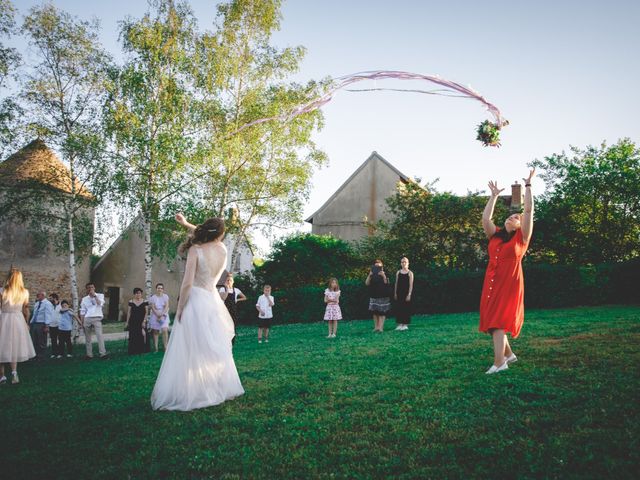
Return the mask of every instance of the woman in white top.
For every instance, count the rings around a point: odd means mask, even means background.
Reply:
[[[149,321],[149,325],[152,333],[155,352],[158,352],[159,334],[162,333],[164,349],[166,350],[168,342],[169,316],[169,296],[164,291],[164,285],[161,283],[156,283],[156,293],[150,297],[149,296],[148,303],[150,312]]]
[[[196,227],[188,223],[181,214],[175,218],[184,226],[193,231],[181,249],[187,252],[186,266],[173,328],[151,398],[152,408],[157,409],[186,411],[219,404],[244,393],[232,355],[231,342],[234,333],[233,322],[216,289],[216,284],[227,263],[227,252],[222,240],[224,232],[224,221],[219,218],[213,218]]]

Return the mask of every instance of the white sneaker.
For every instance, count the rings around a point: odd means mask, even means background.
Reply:
[[[403,326],[404,325],[398,325],[395,329],[396,331],[400,331],[404,329]]]
[[[262,340],[258,340],[258,343],[261,344],[262,342]]]
[[[68,358],[72,358],[72,355],[71,354],[67,354],[66,357]]]
[[[506,360],[501,366],[497,367],[493,365],[484,373],[488,374],[493,374],[508,369],[508,364]]]
[[[57,355],[54,354],[50,355],[51,360],[52,359],[57,357],[55,356]]]
[[[334,336],[330,334],[329,335],[328,334],[326,338],[331,338]]]
[[[517,362],[517,356],[513,353],[508,357],[507,356],[506,361],[508,364]]]
[[[267,339],[265,339],[265,343],[268,343],[270,341]]]

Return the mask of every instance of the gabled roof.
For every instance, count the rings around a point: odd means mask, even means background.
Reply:
[[[398,175],[398,176],[402,182],[406,183],[412,181],[409,177],[405,175],[396,168],[379,154],[375,150],[371,154],[354,172],[336,191],[320,208],[305,220],[306,222],[313,223],[313,218],[331,203],[346,186],[370,163],[376,161],[380,161]]]
[[[36,139],[0,163],[0,185],[14,187],[18,185],[39,184],[67,193],[72,193],[71,175],[69,170],[49,147],[40,139]],[[76,180],[75,184],[76,192],[83,197],[92,198],[92,194]]]
[[[134,232],[135,224],[141,222],[142,218],[139,213],[127,226],[120,234],[111,244],[94,265],[91,270],[94,271],[113,253],[115,252],[119,244],[125,239],[126,239],[130,232]]]

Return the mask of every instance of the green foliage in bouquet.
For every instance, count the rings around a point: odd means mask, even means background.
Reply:
[[[489,146],[500,147],[500,132],[501,126],[494,123],[488,120],[486,120],[480,124],[477,129],[477,140],[483,142],[484,146]]]

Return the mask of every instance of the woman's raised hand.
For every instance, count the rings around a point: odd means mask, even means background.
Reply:
[[[534,168],[530,170],[528,178],[523,178],[525,185],[531,184],[531,181],[532,179],[535,175],[535,166]]]
[[[504,189],[505,188],[500,189],[498,188],[497,183],[496,181],[489,181],[488,185],[491,191],[492,196],[496,196],[497,197]]]
[[[177,223],[181,225],[185,225],[186,221],[186,220],[183,214],[182,213],[178,213],[175,215],[175,219]]]

